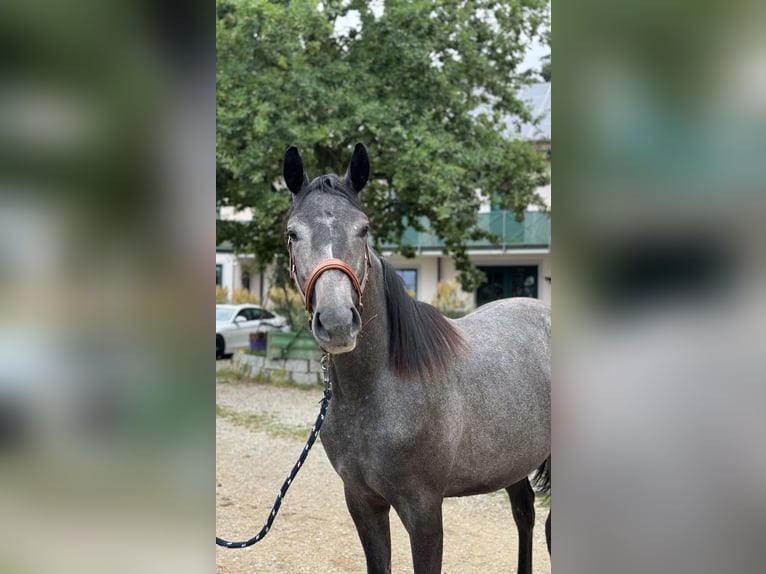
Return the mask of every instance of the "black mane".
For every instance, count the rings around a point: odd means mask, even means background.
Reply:
[[[386,302],[386,311],[389,327],[389,357],[392,368],[401,378],[436,376],[445,370],[459,353],[466,348],[465,342],[449,321],[434,306],[414,300],[407,292],[403,282],[391,264],[381,258]]]

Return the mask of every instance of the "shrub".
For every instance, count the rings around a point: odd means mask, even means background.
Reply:
[[[224,286],[216,286],[216,304],[223,304],[228,303],[228,288]]]
[[[297,331],[301,328],[306,326],[308,322],[308,316],[306,312],[301,298],[297,291],[290,285],[285,287],[272,287],[268,293],[268,309],[289,319],[292,329]]]
[[[256,293],[252,292],[245,288],[241,288],[233,290],[233,304],[259,304],[260,300]]]
[[[460,286],[457,280],[441,280],[437,286],[437,292],[432,300],[432,304],[443,314],[448,317],[455,318],[463,316],[469,312],[472,307],[471,299],[470,295],[462,296]]]

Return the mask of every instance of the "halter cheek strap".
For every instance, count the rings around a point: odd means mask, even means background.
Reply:
[[[296,267],[292,249],[292,239],[288,239],[288,249],[290,261],[290,275],[304,303],[306,309],[310,316],[313,315],[311,307],[311,296],[316,283],[321,274],[329,270],[333,269],[341,271],[349,277],[358,295],[358,302],[359,312],[361,313],[363,309],[362,296],[367,283],[371,262],[368,244],[365,244],[365,261],[363,278],[360,282],[352,268],[345,262],[339,259],[333,258],[326,259],[322,261],[312,270],[306,283],[305,292],[298,279]]]

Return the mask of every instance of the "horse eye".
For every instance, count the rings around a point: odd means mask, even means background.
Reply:
[[[369,231],[369,227],[368,225],[364,225],[361,229],[359,233],[359,237],[365,237],[367,236]]]
[[[294,230],[287,229],[286,235],[289,240],[295,241],[299,238]]]

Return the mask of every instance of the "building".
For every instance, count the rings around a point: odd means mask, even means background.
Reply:
[[[520,296],[539,298],[550,303],[551,281],[550,218],[541,211],[527,211],[523,222],[516,222],[513,214],[506,211],[491,211],[487,209],[479,213],[479,225],[491,231],[502,239],[498,245],[487,241],[469,244],[468,254],[473,264],[485,273],[488,280],[473,293],[462,293],[468,296],[475,306],[503,297]],[[409,259],[392,254],[384,249],[383,254],[398,270],[408,287],[419,300],[431,302],[435,295],[439,281],[456,279],[458,275],[451,257],[443,255],[441,243],[431,234],[408,230],[404,237],[416,250],[416,257]]]
[[[225,287],[228,292],[230,301],[235,289],[245,288],[259,296],[260,300],[264,301],[269,285],[265,274],[258,273],[254,266],[254,259],[252,255],[235,253],[230,243],[226,242],[216,247],[216,286]],[[217,219],[224,219],[240,221],[249,221],[252,217],[249,209],[238,211],[230,207],[219,207],[216,214]]]

